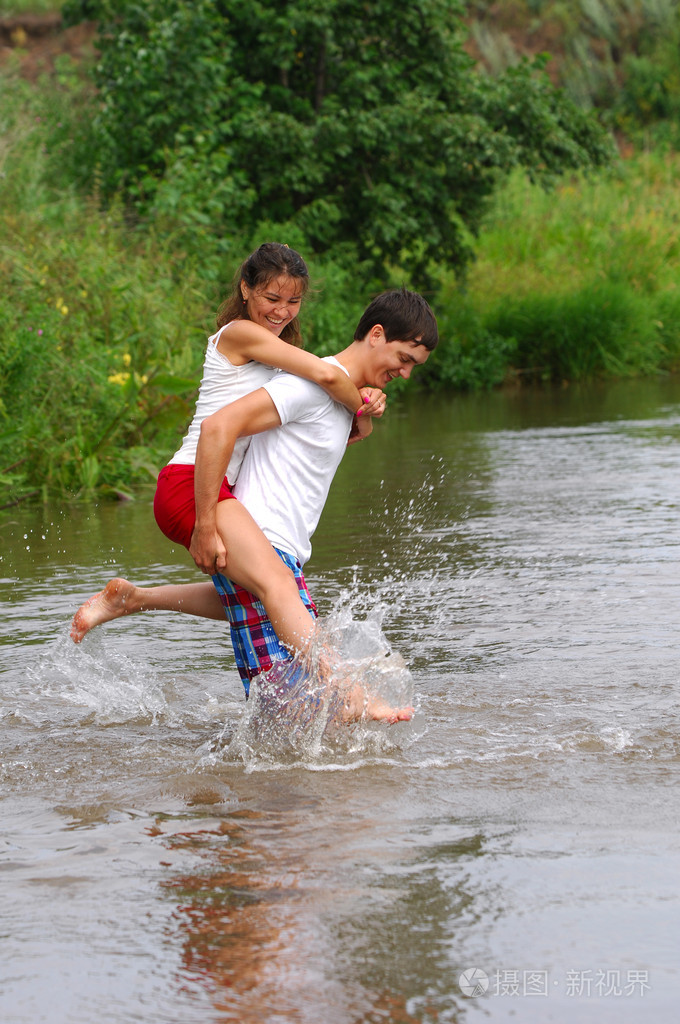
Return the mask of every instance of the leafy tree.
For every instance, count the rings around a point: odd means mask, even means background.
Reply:
[[[422,0],[412,5],[386,0],[193,0],[69,0],[63,11],[68,19],[94,18],[99,22],[101,58],[95,72],[100,104],[93,128],[99,185],[107,195],[121,191],[143,217],[171,217],[224,235],[254,232],[263,221],[285,239],[303,239],[307,252],[343,254],[357,269],[384,279],[390,265],[410,273],[413,285],[426,285],[433,260],[462,269],[471,254],[470,242],[493,191],[512,168],[522,165],[533,178],[549,182],[564,171],[606,163],[613,155],[609,140],[591,115],[580,110],[551,86],[539,62],[521,64],[495,80],[478,74],[463,48],[462,6],[455,0]]]

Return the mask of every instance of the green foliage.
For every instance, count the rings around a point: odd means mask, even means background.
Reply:
[[[205,334],[198,324],[205,311],[205,297],[198,299],[195,273],[183,262],[183,288],[177,289],[171,280],[177,253],[158,244],[152,236],[132,236],[115,204],[103,216],[94,204],[82,201],[64,179],[64,156],[70,131],[79,121],[80,106],[73,102],[74,85],[65,80],[36,88],[6,74],[2,80],[3,173],[0,177],[0,270],[5,286],[0,295],[0,473],[6,501],[18,500],[26,493],[75,494],[128,492],[158,471],[190,415]],[[61,152],[51,146],[55,131],[63,134]]]
[[[167,261],[167,254],[149,245],[131,250],[123,225],[110,214],[105,225],[81,213],[70,220],[74,235],[66,240],[34,223],[32,232],[22,223],[22,234],[32,239],[21,253],[10,243],[2,247],[2,264],[8,288],[0,302],[0,467],[11,498],[15,482],[19,496],[26,488],[73,494],[125,491],[159,469],[151,454],[157,446],[170,450],[191,412],[197,356],[187,348],[186,296],[175,291],[170,305],[166,279],[157,275],[156,265]],[[133,457],[135,447],[143,444],[147,450],[147,467]],[[12,218],[5,214],[3,228],[12,230]],[[21,469],[14,478],[10,466]]]
[[[525,376],[545,380],[571,380],[604,376],[630,376],[652,372],[662,363],[665,352],[658,323],[648,319],[648,302],[621,283],[596,282],[575,292],[558,295],[533,295],[516,299],[510,298],[486,318],[489,329],[516,341],[514,365]]]
[[[426,0],[416,5],[400,5],[391,0],[291,0],[287,3],[244,4],[237,0],[85,0],[70,0],[63,9],[69,18],[97,17],[101,57],[95,75],[101,101],[93,123],[97,182],[106,197],[122,192],[141,218],[173,220],[218,238],[256,231],[263,221],[303,234],[305,253],[345,252],[349,266],[384,280],[391,267],[401,267],[414,285],[428,285],[434,260],[462,268],[472,255],[471,238],[497,185],[513,166],[526,166],[534,176],[549,180],[566,169],[606,163],[613,154],[599,126],[552,87],[538,65],[523,64],[495,81],[477,76],[462,46],[461,7],[449,0]]]
[[[624,83],[614,106],[615,123],[633,139],[641,136],[671,145],[676,149],[680,144],[680,70],[677,57],[680,44],[680,11],[675,7],[672,21],[654,31],[647,32],[640,41],[640,52],[627,55],[624,61]]]
[[[676,187],[678,158],[647,155],[625,165],[618,174],[591,181],[575,180],[549,196],[516,174],[498,197],[484,226],[465,292],[445,271],[437,301],[444,342],[437,356],[448,379],[471,386],[488,386],[503,378],[573,380],[596,376],[626,376],[680,369],[680,199]]]
[[[462,216],[453,200],[440,216],[451,218],[461,249],[476,253],[462,288],[457,263],[431,249],[426,236],[413,234],[411,245],[359,259],[359,232],[372,229],[371,216],[347,239],[339,231],[338,196],[318,198],[312,227],[283,191],[269,210],[240,185],[231,148],[217,146],[225,125],[215,120],[209,130],[186,120],[169,142],[162,135],[176,131],[159,109],[158,161],[144,179],[107,180],[103,164],[92,174],[92,159],[102,140],[101,112],[92,108],[92,89],[77,64],[63,57],[53,75],[33,85],[4,68],[0,80],[0,268],[5,286],[0,297],[0,475],[7,503],[29,496],[132,495],[146,490],[177,445],[189,418],[212,315],[244,254],[266,239],[283,239],[308,257],[314,286],[302,316],[307,348],[325,355],[345,345],[365,303],[384,287],[412,284],[403,268],[424,265],[436,288],[429,294],[440,323],[441,345],[415,379],[423,388],[492,388],[504,380],[642,373],[680,369],[680,200],[677,157],[647,154],[591,179],[573,176],[550,191],[529,183],[522,167],[537,181],[556,178],[563,159],[581,161],[589,145],[588,124],[580,153],[580,116],[561,107],[552,90],[526,66],[517,68],[502,84],[474,79],[463,90],[467,111],[453,124],[451,167],[458,148],[471,165],[460,169],[459,195],[469,189],[470,215]],[[275,87],[270,83],[248,108],[240,106],[243,133],[263,140],[282,124]],[[283,167],[284,137],[262,159],[279,164],[289,190],[309,172],[309,153]],[[183,44],[193,53],[187,18],[208,17],[205,3],[178,18]],[[279,79],[283,98],[309,67],[303,59]],[[313,253],[307,232],[328,232],[329,250]],[[147,220],[135,219],[116,193],[124,186]],[[391,171],[397,188],[402,138],[395,138]],[[502,181],[513,161],[517,168],[497,192],[486,192],[490,180]],[[252,124],[265,98],[273,114],[267,122]],[[229,207],[245,226],[226,229]],[[394,224],[380,227],[385,238],[405,214],[396,209]],[[328,173],[325,156],[318,164],[322,182]],[[417,155],[409,155],[408,174],[415,174]],[[169,17],[178,5],[171,0],[162,9]],[[406,129],[427,135],[425,122]],[[313,131],[301,114],[292,120]],[[200,109],[195,96],[184,109]],[[348,191],[357,185],[348,173]]]
[[[515,364],[517,344],[513,334],[494,333],[487,324],[485,317],[479,313],[464,292],[457,291],[437,310],[440,335],[440,343],[417,377],[419,386],[431,390],[475,390],[488,389],[503,383],[508,375],[509,367]]]

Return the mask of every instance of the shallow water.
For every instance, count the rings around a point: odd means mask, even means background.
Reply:
[[[81,601],[115,574],[146,584],[202,578],[156,530],[148,501],[115,506],[9,510],[0,514],[0,644],[1,925],[0,1018],[8,1024],[212,1022],[469,1022],[676,1021],[678,995],[680,688],[680,581],[679,576],[680,380],[435,400],[394,407],[369,442],[348,451],[317,534],[307,578],[328,625],[341,632],[347,655],[381,662],[384,691],[413,695],[417,710],[412,724],[360,726],[303,736],[289,721],[278,735],[255,730],[221,624],[157,612],[116,621],[93,632],[79,648],[67,639],[70,616]]]

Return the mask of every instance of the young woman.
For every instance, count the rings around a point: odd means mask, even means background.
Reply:
[[[356,414],[359,437],[370,433],[369,416],[383,414],[385,397],[379,389],[363,389],[361,394],[341,369],[302,349],[297,312],[310,283],[306,263],[296,251],[278,243],[264,243],[244,261],[235,279],[232,293],[217,312],[218,331],[209,339],[195,415],[180,448],[160,474],[153,507],[157,523],[166,536],[190,550],[195,521],[194,467],[202,420],[229,403],[262,386],[280,368],[317,383],[337,401]],[[301,598],[295,579],[243,505],[236,500],[232,492],[250,438],[240,438],[218,495],[217,529],[222,545],[219,570],[261,600],[279,639],[292,652],[306,649],[315,625]],[[71,636],[78,643],[94,625],[147,608],[144,591],[122,580],[114,580],[81,607],[72,621]],[[222,620],[225,612],[212,583],[182,588],[181,611]],[[178,607],[175,588],[168,588],[168,609]],[[154,588],[153,607],[162,607],[162,588]]]

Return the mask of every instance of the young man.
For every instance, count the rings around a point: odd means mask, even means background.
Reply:
[[[291,656],[278,640],[261,605],[247,591],[234,585],[223,573],[229,558],[216,527],[217,494],[236,440],[245,435],[253,435],[234,492],[295,576],[303,600],[312,616],[317,615],[301,570],[311,553],[311,537],[317,525],[334,476],[348,442],[353,415],[327,396],[320,387],[291,374],[279,373],[266,385],[207,418],[202,425],[195,470],[196,522],[190,550],[198,567],[211,574],[230,623],[236,660],[247,692],[249,679]],[[329,360],[343,368],[357,387],[369,386],[382,389],[397,376],[408,379],[414,367],[423,364],[438,341],[436,321],[428,303],[418,294],[402,290],[383,293],[370,304],[358,324],[352,344]]]
[[[196,523],[190,550],[198,567],[212,576],[215,586],[196,584],[138,588],[127,581],[115,580],[81,607],[74,618],[72,637],[78,642],[92,626],[135,611],[172,609],[213,618],[228,615],[237,666],[247,694],[251,679],[277,662],[290,660],[291,653],[279,642],[261,603],[223,575],[229,558],[216,528],[215,512],[218,494],[236,438],[253,434],[234,491],[296,578],[301,596],[313,618],[316,612],[301,571],[311,552],[311,537],[320,517],[334,475],[346,448],[353,416],[316,385],[288,373],[278,373],[268,384],[221,409],[202,423],[195,468]],[[438,342],[436,319],[422,296],[403,289],[380,294],[366,309],[356,329],[352,344],[330,360],[343,368],[355,385],[382,388],[397,377],[408,379],[414,367],[423,364]],[[410,717],[410,709],[386,709],[378,704],[368,708],[369,716],[393,721]]]

